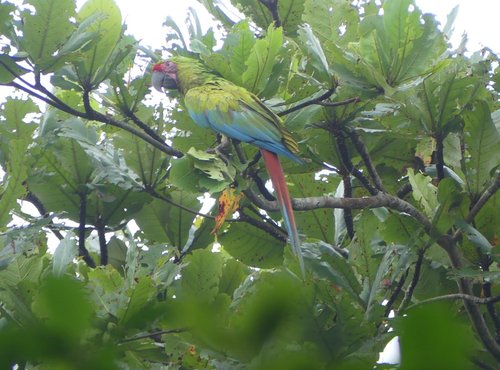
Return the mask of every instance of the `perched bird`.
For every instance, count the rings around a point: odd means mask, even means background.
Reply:
[[[242,87],[238,86],[227,80],[214,74],[198,61],[191,58],[176,56],[164,62],[153,65],[152,84],[157,90],[168,89],[178,89],[184,98],[184,103],[191,118],[201,127],[209,128],[230,138],[255,145],[259,148],[265,163],[266,168],[272,182],[288,233],[292,250],[298,259],[302,273],[304,273],[304,264],[300,248],[300,243],[293,212],[291,200],[278,154],[287,157],[299,163],[304,163],[298,156],[299,149],[297,143],[283,125],[281,119],[264,104],[258,97]]]

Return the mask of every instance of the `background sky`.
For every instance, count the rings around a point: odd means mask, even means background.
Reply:
[[[459,12],[455,22],[455,30],[452,40],[453,46],[458,46],[463,32],[467,32],[469,40],[468,51],[475,51],[485,46],[490,48],[498,54],[500,50],[500,30],[498,16],[500,12],[500,0],[416,0],[417,6],[425,13],[433,13],[442,25],[446,24],[446,18],[455,6],[459,5]],[[164,43],[164,37],[165,31],[162,26],[165,19],[168,15],[172,16],[179,25],[183,24],[189,7],[194,7],[201,19],[204,15],[208,25],[210,23],[208,15],[200,5],[194,0],[170,0],[166,1],[156,0],[142,0],[138,1],[120,0],[115,0],[121,9],[124,20],[128,27],[128,32],[153,48],[160,48]],[[80,5],[85,2],[83,0],[79,0]]]

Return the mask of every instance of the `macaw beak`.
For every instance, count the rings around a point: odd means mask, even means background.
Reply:
[[[154,71],[152,74],[151,80],[152,82],[152,86],[157,90],[161,92],[165,89],[176,89],[178,88],[176,79],[172,78],[171,76],[165,73],[158,71]]]

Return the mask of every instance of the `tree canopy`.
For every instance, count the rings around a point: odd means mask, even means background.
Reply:
[[[230,0],[245,17],[240,20],[218,2],[199,0],[213,17],[213,27],[205,31],[194,9],[190,11],[186,31],[166,15],[165,49],[152,51],[128,34],[118,6],[111,0],[89,0],[78,10],[74,0],[25,0],[22,6],[0,2],[0,86],[18,91],[0,104],[0,165],[5,173],[0,185],[0,368],[39,369],[163,369],[390,369],[495,369],[500,361],[500,321],[495,304],[500,300],[498,188],[500,184],[500,69],[498,56],[487,48],[473,53],[466,51],[466,37],[456,50],[448,42],[456,9],[450,13],[447,24],[440,26],[432,14],[423,14],[412,0]],[[235,142],[229,144],[209,130],[196,126],[174,92],[157,103],[150,88],[150,65],[178,53],[197,58],[216,73],[254,93],[277,113],[298,142],[305,165],[283,160],[295,211],[307,272],[305,278],[286,244],[287,236],[256,147]],[[381,350],[396,336],[400,337],[401,364],[376,364]],[[207,194],[216,199],[218,205],[207,211]],[[22,205],[29,203],[38,211],[27,213]]]

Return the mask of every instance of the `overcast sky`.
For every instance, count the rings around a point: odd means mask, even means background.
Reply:
[[[456,5],[459,5],[459,12],[455,24],[455,31],[452,42],[456,47],[460,41],[462,33],[466,31],[469,37],[468,50],[475,51],[485,46],[489,47],[499,54],[500,50],[500,28],[497,23],[500,12],[500,0],[416,0],[417,5],[425,12],[436,14],[438,20],[443,26],[446,22],[446,17]],[[122,11],[123,16],[129,32],[137,38],[142,40],[146,44],[154,48],[159,48],[163,45],[165,31],[162,26],[166,16],[170,15],[181,25],[185,19],[188,7],[192,6],[198,11],[198,15],[208,17],[199,4],[194,0],[175,1],[147,0],[134,1],[124,0],[116,0]],[[79,0],[80,4],[85,1]]]

